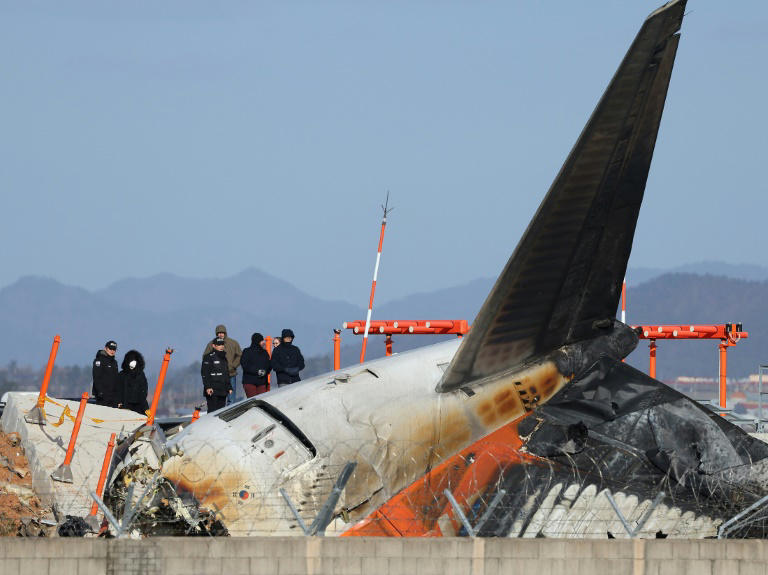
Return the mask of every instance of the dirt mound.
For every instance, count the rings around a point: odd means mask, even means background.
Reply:
[[[50,515],[50,510],[42,505],[32,489],[32,480],[27,461],[18,434],[14,433],[7,434],[0,431],[0,536],[31,535],[44,535],[47,529],[40,521],[45,517]]]

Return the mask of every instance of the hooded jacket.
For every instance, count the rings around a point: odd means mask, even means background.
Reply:
[[[142,414],[149,409],[147,398],[148,390],[148,383],[144,373],[145,363],[144,359],[141,353],[135,350],[131,350],[125,354],[121,365],[122,369],[120,373],[120,383],[123,394],[123,398],[121,402],[124,408],[130,409]],[[136,361],[136,365],[133,369],[129,366],[132,361]]]
[[[272,367],[276,371],[278,384],[290,384],[301,380],[299,372],[304,369],[305,365],[304,359],[299,348],[292,343],[283,342],[273,350],[271,361]]]
[[[213,389],[213,396],[226,397],[232,389],[229,376],[225,351],[212,350],[211,353],[204,356],[201,367],[201,373],[203,384],[203,394],[207,388]]]
[[[243,370],[243,376],[242,381],[243,385],[249,384],[258,386],[267,385],[267,377],[271,369],[271,363],[269,353],[259,345],[264,339],[261,333],[254,333],[251,338],[251,345],[242,351],[241,366]]]
[[[242,350],[239,343],[234,339],[226,335],[227,333],[226,326],[222,324],[216,326],[215,334],[222,332],[225,334],[225,347],[224,352],[225,352],[229,370],[228,374],[230,377],[234,377],[241,362]],[[212,343],[209,341],[202,356],[205,357],[213,351]]]
[[[103,348],[97,351],[92,367],[93,386],[92,390],[98,404],[113,407],[117,407],[118,403],[122,403],[117,360],[112,356],[108,355]]]

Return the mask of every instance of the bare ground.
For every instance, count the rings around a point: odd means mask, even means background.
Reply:
[[[0,431],[0,536],[33,535],[43,535],[48,530],[40,524],[40,520],[51,514],[51,510],[42,505],[32,489],[32,480],[27,461],[18,434],[14,433],[7,434]]]

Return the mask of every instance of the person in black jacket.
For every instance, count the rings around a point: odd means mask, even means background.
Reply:
[[[243,370],[243,378],[242,382],[246,397],[250,398],[256,395],[266,392],[268,384],[267,378],[271,370],[270,356],[265,347],[265,340],[261,333],[254,333],[251,337],[251,345],[243,350],[240,364]]]
[[[122,402],[122,396],[120,389],[118,366],[115,356],[117,349],[117,345],[115,341],[111,340],[105,344],[104,348],[98,351],[92,365],[92,371],[93,383],[92,392],[97,404],[112,407],[118,407]]]
[[[272,368],[276,371],[278,387],[291,384],[301,380],[299,372],[304,369],[305,365],[304,359],[299,348],[293,344],[294,334],[291,329],[283,329],[281,335],[282,342],[278,347],[274,348],[272,355],[271,362]]]
[[[201,367],[201,374],[203,382],[204,395],[207,402],[207,410],[209,413],[224,407],[228,396],[233,390],[230,381],[228,365],[224,349],[225,341],[220,338],[215,338],[212,342],[213,351],[204,356]]]
[[[135,350],[131,350],[125,354],[121,365],[122,369],[120,373],[120,386],[123,393],[122,407],[144,415],[149,408],[147,399],[148,387],[148,383],[144,373],[145,363],[144,359],[141,353]]]

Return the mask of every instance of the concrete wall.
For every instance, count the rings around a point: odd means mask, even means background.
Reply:
[[[157,538],[144,540],[46,539],[0,538],[0,574],[5,575],[129,575],[190,575],[195,574],[252,575],[383,575],[404,573],[416,575],[494,575],[525,573],[531,575],[673,575],[768,574],[768,541],[668,540],[610,540],[486,539],[451,538],[437,539],[359,538],[295,538]]]

